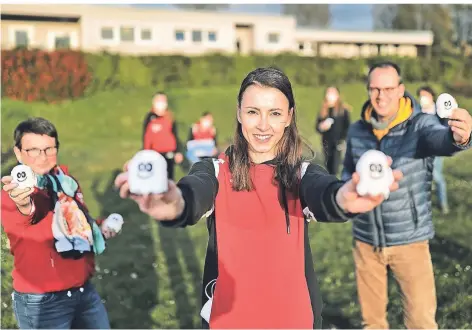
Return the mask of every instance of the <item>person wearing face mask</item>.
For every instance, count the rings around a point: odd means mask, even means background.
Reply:
[[[210,112],[204,112],[198,122],[194,123],[190,129],[187,142],[187,146],[189,158],[194,162],[203,158],[216,156],[218,152],[217,145],[217,134],[216,129],[214,125],[213,116]]]
[[[437,197],[440,204],[441,211],[444,215],[449,213],[449,208],[447,194],[447,185],[444,177],[443,170],[444,157],[435,157],[433,164],[433,180],[436,186]],[[417,96],[419,97],[421,106],[422,112],[436,116],[437,116],[436,109],[436,95],[433,89],[429,86],[421,86],[417,91]],[[438,118],[443,125],[447,126],[447,119],[443,119],[438,117]]]
[[[437,304],[434,274],[429,245],[429,241],[435,235],[431,207],[431,192],[433,164],[434,158],[440,156],[451,156],[472,146],[472,117],[466,109],[456,108],[446,126],[442,125],[437,117],[422,112],[421,107],[403,84],[400,67],[395,63],[387,61],[374,64],[368,72],[366,89],[368,97],[361,110],[361,118],[350,126],[348,133],[342,180],[349,181],[356,170],[357,162],[364,153],[372,149],[379,150],[394,160],[391,167],[401,171],[405,177],[400,182],[400,188],[391,194],[382,204],[371,211],[360,214],[353,221],[353,253],[358,295],[364,327],[374,329],[388,329],[387,311],[388,297],[388,270],[392,272],[402,292],[403,309],[405,326],[409,329],[438,329],[435,319]]]
[[[13,282],[12,303],[19,329],[52,329],[89,328],[110,329],[107,313],[99,295],[90,281],[95,271],[95,254],[103,253],[104,247],[100,231],[106,239],[115,235],[90,217],[78,182],[69,173],[67,166],[58,163],[59,141],[57,130],[52,123],[43,118],[31,118],[20,123],[14,131],[14,152],[19,163],[29,166],[36,175],[36,186],[32,188],[20,188],[10,175],[2,177],[3,189],[1,193],[1,224],[9,241],[10,249],[13,259]]]
[[[181,164],[183,160],[183,156],[181,152],[182,147],[177,134],[177,125],[172,115],[172,113],[168,108],[168,100],[167,95],[163,92],[157,92],[154,96],[152,102],[152,107],[150,111],[146,116],[143,125],[143,149],[148,150],[153,150],[164,156],[167,162],[168,178],[173,179],[174,177],[174,168],[175,164]]]
[[[322,143],[326,166],[329,173],[337,176],[342,159],[341,152],[344,147],[344,143],[350,123],[349,107],[341,99],[338,87],[332,86],[326,89],[325,96],[321,110],[316,121],[316,129],[322,136]]]
[[[122,198],[130,198],[137,202],[141,211],[152,217],[163,226],[176,228],[194,225],[206,216],[209,237],[202,284],[202,328],[229,328],[284,329],[322,327],[322,302],[314,269],[308,234],[308,222],[312,219],[323,222],[346,222],[358,213],[370,210],[382,202],[383,197],[361,197],[355,192],[359,177],[356,172],[350,182],[342,182],[319,166],[308,162],[302,156],[303,144],[297,128],[295,99],[290,81],[282,71],[274,68],[258,68],[247,75],[242,82],[237,100],[238,105],[234,115],[236,121],[233,144],[217,158],[204,159],[194,164],[189,173],[176,184],[169,179],[167,193],[142,196],[130,194],[126,166],[114,181]],[[395,190],[402,173],[394,170],[395,180],[390,189]]]

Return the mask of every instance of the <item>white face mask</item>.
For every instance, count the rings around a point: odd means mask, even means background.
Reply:
[[[154,107],[157,111],[162,112],[166,110],[168,105],[166,102],[158,101],[154,103]]]
[[[430,98],[425,96],[421,96],[420,99],[420,103],[421,107],[427,107],[431,105],[432,103]]]
[[[332,104],[336,102],[338,100],[338,96],[335,94],[327,94],[326,97],[327,101]]]
[[[209,128],[211,126],[211,122],[207,120],[202,120],[201,122],[201,126],[204,128]]]

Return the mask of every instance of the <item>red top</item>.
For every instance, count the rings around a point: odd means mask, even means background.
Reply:
[[[192,127],[192,131],[193,139],[195,140],[210,139],[214,139],[216,134],[216,130],[215,127],[204,128],[200,123],[200,120],[199,122],[193,125]]]
[[[84,257],[76,260],[63,258],[55,249],[52,228],[53,211],[50,198],[44,190],[37,189],[32,196],[35,207],[34,214],[27,216],[21,214],[14,203],[5,191],[1,191],[1,223],[10,242],[10,251],[14,258],[14,264],[12,273],[13,281],[13,287],[16,291],[24,293],[44,293],[64,290],[74,287],[80,287],[94,274],[94,253],[86,253]],[[40,221],[35,225],[30,224],[33,215],[41,217]],[[67,167],[61,166],[64,172],[68,174]]]
[[[285,224],[285,211],[281,204],[273,202],[280,200],[278,196],[279,190],[273,182],[274,166],[261,164],[251,167],[251,178],[255,189],[249,192],[237,192],[231,189],[231,175],[227,159],[220,166],[218,178],[219,186],[215,204],[216,224],[216,233],[218,244],[218,274],[214,294],[209,328],[312,328],[314,319],[305,273],[305,260],[304,219],[299,199],[287,192],[287,200],[291,231],[288,236]]]
[[[147,125],[145,129],[144,140],[144,149],[149,150],[153,150],[160,153],[174,152],[177,148],[177,140],[172,129],[173,125],[173,121],[171,115],[164,115],[166,116],[157,117],[151,120]]]

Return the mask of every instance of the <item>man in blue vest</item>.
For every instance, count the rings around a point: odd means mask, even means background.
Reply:
[[[353,220],[354,257],[358,295],[361,307],[364,328],[388,328],[386,313],[388,299],[387,280],[387,266],[391,269],[402,291],[405,324],[407,328],[438,328],[435,320],[436,306],[436,296],[433,270],[428,241],[434,237],[431,202],[431,188],[434,156],[449,156],[471,147],[472,118],[466,110],[458,108],[454,110],[447,127],[440,124],[438,117],[423,113],[420,106],[406,90],[402,81],[400,68],[393,62],[382,62],[371,67],[368,74],[367,88],[369,98],[363,106],[361,119],[350,126],[347,138],[347,146],[342,176],[342,180],[348,180],[355,171],[356,163],[365,151],[372,149],[378,149],[393,159],[392,168],[399,170],[405,175],[400,182],[400,188],[379,206],[370,212],[362,214]]]

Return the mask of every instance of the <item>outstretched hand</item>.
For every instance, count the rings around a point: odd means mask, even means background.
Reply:
[[[360,175],[356,172],[354,172],[351,179],[344,184],[338,191],[336,195],[336,201],[343,210],[348,213],[365,213],[372,210],[384,201],[384,197],[382,194],[375,196],[366,195],[361,197],[356,191],[356,187],[360,180]],[[393,170],[394,181],[389,188],[390,192],[397,190],[399,187],[399,182],[403,177],[402,171],[397,170]],[[391,166],[393,160],[388,156],[388,165]]]
[[[131,194],[129,190],[127,166],[128,162],[124,166],[124,171],[117,176],[115,180],[115,186],[120,190],[119,194],[121,198],[129,198],[135,201],[138,205],[141,211],[155,219],[161,221],[173,220],[179,217],[184,212],[185,204],[181,191],[172,180],[168,180],[168,188],[167,192],[160,194],[153,194],[139,195]]]
[[[448,123],[453,133],[453,137],[457,144],[462,145],[468,143],[471,136],[472,130],[472,117],[470,113],[466,110],[461,108],[456,108],[453,112]]]

